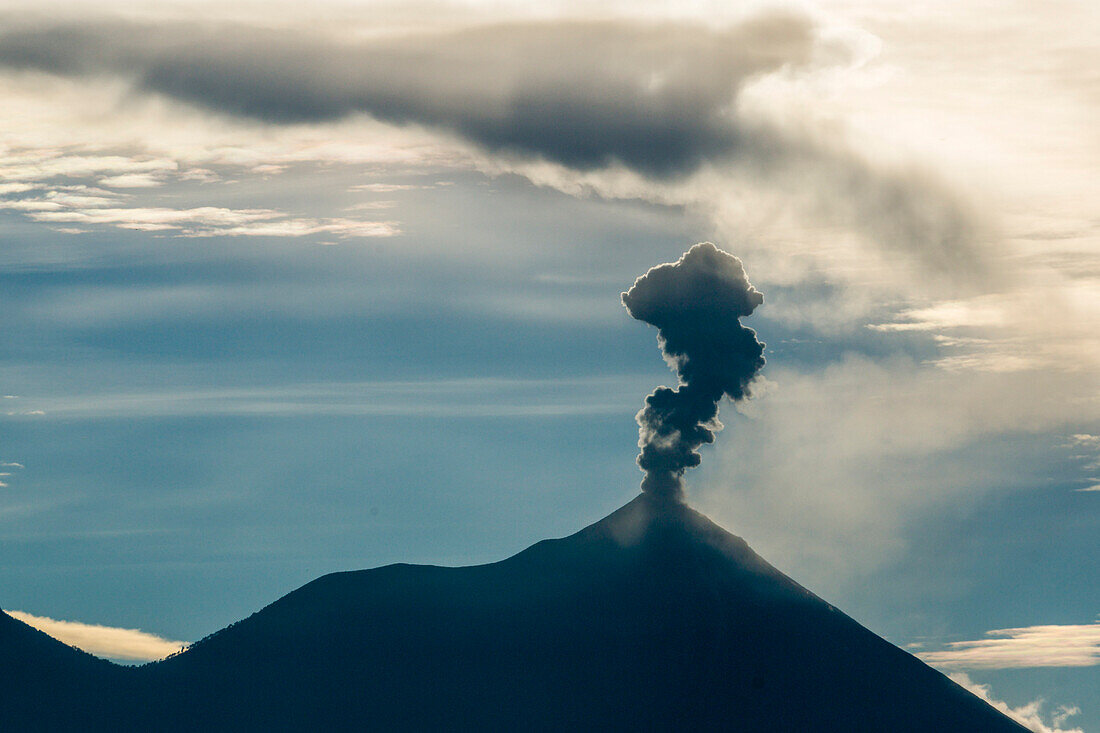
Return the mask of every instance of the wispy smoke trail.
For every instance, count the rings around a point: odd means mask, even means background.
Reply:
[[[764,344],[757,339],[755,331],[742,325],[738,319],[750,315],[763,301],[763,295],[749,283],[740,260],[707,242],[695,245],[676,262],[659,265],[646,272],[621,298],[631,316],[657,327],[659,343],[667,362],[677,373],[681,383],[676,390],[661,386],[646,398],[645,407],[638,413],[640,454],[637,462],[645,473],[642,490],[666,498],[683,500],[683,471],[700,464],[699,446],[714,441],[715,433],[723,427],[717,418],[719,401],[723,395],[738,401],[748,394],[749,384],[765,362],[763,355]]]

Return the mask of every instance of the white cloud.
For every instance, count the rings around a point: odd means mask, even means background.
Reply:
[[[1075,625],[1048,625],[994,630],[986,632],[987,639],[951,642],[945,650],[919,653],[917,657],[934,666],[952,669],[993,669],[1051,667],[1082,667],[1100,665],[1100,621],[1091,624]]]
[[[0,208],[9,210],[29,212],[38,211],[47,211],[58,210],[62,208],[60,204],[53,202],[31,199],[19,199],[21,200],[7,201],[0,202]]]
[[[196,181],[202,183],[212,183],[222,180],[220,176],[214,171],[204,168],[192,168],[179,174],[178,179],[182,181]]]
[[[113,188],[143,188],[159,186],[163,183],[163,179],[159,176],[145,173],[139,173],[135,174],[126,174],[101,178],[99,184]]]
[[[148,231],[158,231],[183,228],[189,226],[224,227],[238,226],[250,222],[270,219],[279,216],[278,212],[265,209],[253,209],[237,210],[218,207],[199,207],[190,209],[140,208],[129,208],[78,209],[61,212],[45,212],[33,214],[32,218],[40,221],[88,224],[110,224],[121,228]]]
[[[300,218],[286,218],[278,220],[248,223],[224,228],[203,228],[185,229],[184,234],[191,236],[251,236],[296,237],[317,234],[333,234],[340,238],[365,237],[386,237],[398,235],[401,231],[397,222],[389,221],[367,221],[343,218],[320,219]]]
[[[64,187],[58,190],[51,190],[45,197],[46,201],[71,208],[87,208],[106,207],[118,204],[119,200],[118,195],[104,190],[78,186],[76,187]]]
[[[1068,442],[1063,445],[1064,448],[1072,449],[1077,452],[1069,457],[1083,462],[1082,468],[1087,471],[1100,470],[1100,436],[1082,433],[1071,435]],[[1081,492],[1095,492],[1100,491],[1100,479],[1086,477],[1081,480],[1089,486],[1075,490]]]
[[[349,187],[353,191],[364,191],[376,193],[385,193],[417,189],[423,187],[418,185],[410,184],[373,183],[367,184],[360,184]]]
[[[1059,727],[1069,718],[1080,714],[1080,708],[1077,706],[1073,706],[1061,705],[1056,713],[1052,717],[1052,719],[1054,726]]]
[[[378,210],[394,208],[398,202],[393,200],[381,200],[377,201],[365,202],[352,205],[346,208],[347,211],[357,211]]]
[[[1041,714],[1044,703],[1042,699],[1035,700],[1015,708],[1010,707],[1007,703],[993,698],[990,686],[976,683],[967,674],[959,672],[949,675],[952,680],[1005,715],[1019,723],[1034,733],[1083,733],[1081,728],[1065,729],[1061,728],[1067,719],[1079,713],[1079,707],[1061,705],[1053,715],[1051,725],[1044,722]]]
[[[173,233],[185,236],[250,236],[297,237],[318,234],[332,234],[340,238],[393,236],[400,233],[398,222],[361,220],[348,218],[299,218],[273,209],[233,209],[209,206],[186,209],[151,207],[104,208],[100,197],[94,198],[89,207],[86,202],[68,200],[77,206],[66,208],[62,205],[66,200],[61,197],[48,201],[24,201],[0,203],[0,207],[16,205],[28,211],[27,215],[37,221],[56,224],[107,225],[130,230]]]
[[[0,195],[5,195],[15,193],[22,193],[42,188],[42,184],[14,183],[2,183],[0,186]]]
[[[19,150],[18,152],[0,155],[0,177],[10,182],[39,182],[59,178],[86,178],[105,175],[110,176],[172,172],[178,169],[176,161],[161,157],[84,154],[65,154],[55,149]]]
[[[270,208],[234,209],[216,206],[202,206],[178,209],[159,206],[120,206],[132,195],[84,185],[46,185],[37,184],[6,184],[0,191],[0,196],[36,192],[35,196],[0,201],[0,208],[18,212],[32,220],[51,225],[58,231],[70,234],[87,233],[89,227],[102,226],[191,237],[235,236],[299,237],[313,235],[331,235],[339,239],[359,237],[388,237],[401,233],[398,222],[341,217],[332,218],[298,217]],[[59,155],[49,150],[28,150],[17,156],[0,157],[0,175],[10,172],[17,176],[36,175],[49,179],[60,172],[69,175],[89,175],[98,171],[127,170],[127,157],[111,155]],[[130,163],[135,172],[100,178],[99,183],[108,187],[138,189],[158,185],[179,166],[163,157],[152,160],[133,159]],[[215,172],[200,168],[187,170],[179,178],[207,182],[221,180]],[[382,202],[363,206],[382,209]]]
[[[983,327],[1004,325],[1005,313],[995,297],[986,296],[966,301],[944,301],[925,308],[908,309],[898,314],[900,321],[867,326],[872,330],[885,331],[930,331],[962,327]]]
[[[65,643],[101,657],[139,661],[153,661],[180,651],[187,646],[188,642],[170,640],[141,630],[105,626],[38,616],[16,610],[6,610],[9,615]]]

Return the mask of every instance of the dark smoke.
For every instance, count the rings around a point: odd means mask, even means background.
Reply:
[[[715,433],[723,428],[718,419],[718,403],[724,394],[733,400],[741,400],[748,394],[749,384],[764,364],[764,344],[757,339],[755,331],[740,324],[739,318],[749,316],[764,298],[749,282],[740,260],[708,242],[695,245],[676,262],[658,265],[639,278],[621,299],[632,317],[658,327],[658,341],[666,359],[676,371],[681,383],[676,390],[661,386],[645,399],[645,407],[635,416],[639,424],[639,465],[646,474],[641,484],[643,491],[665,498],[682,500],[684,470],[700,464],[699,446],[714,441]]]

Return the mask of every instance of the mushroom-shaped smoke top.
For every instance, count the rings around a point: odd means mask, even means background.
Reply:
[[[676,262],[658,265],[639,278],[621,299],[632,317],[658,327],[658,341],[666,360],[681,379],[677,389],[658,388],[646,398],[645,407],[638,413],[640,454],[637,461],[645,474],[642,491],[667,499],[683,500],[683,471],[700,464],[699,446],[714,441],[715,433],[723,427],[718,420],[718,403],[723,395],[738,401],[749,395],[749,385],[765,362],[763,355],[764,344],[757,339],[755,331],[740,324],[740,317],[749,316],[763,301],[763,295],[750,284],[739,259],[708,242],[695,245]]]

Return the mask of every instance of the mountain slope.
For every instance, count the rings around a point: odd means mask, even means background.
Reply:
[[[128,671],[67,645],[0,611],[0,730],[77,730],[91,721],[106,721],[114,719],[117,706],[109,699]]]
[[[915,658],[880,639],[770,566],[743,542],[684,505],[657,501],[643,495],[608,517],[568,538],[541,542],[511,558],[489,565],[459,568],[401,565],[325,576],[293,592],[254,615],[198,643],[186,653],[143,669],[141,688],[134,691],[156,712],[158,728],[247,730],[368,728],[381,730],[498,729],[832,731],[1022,731],[1020,727]]]

